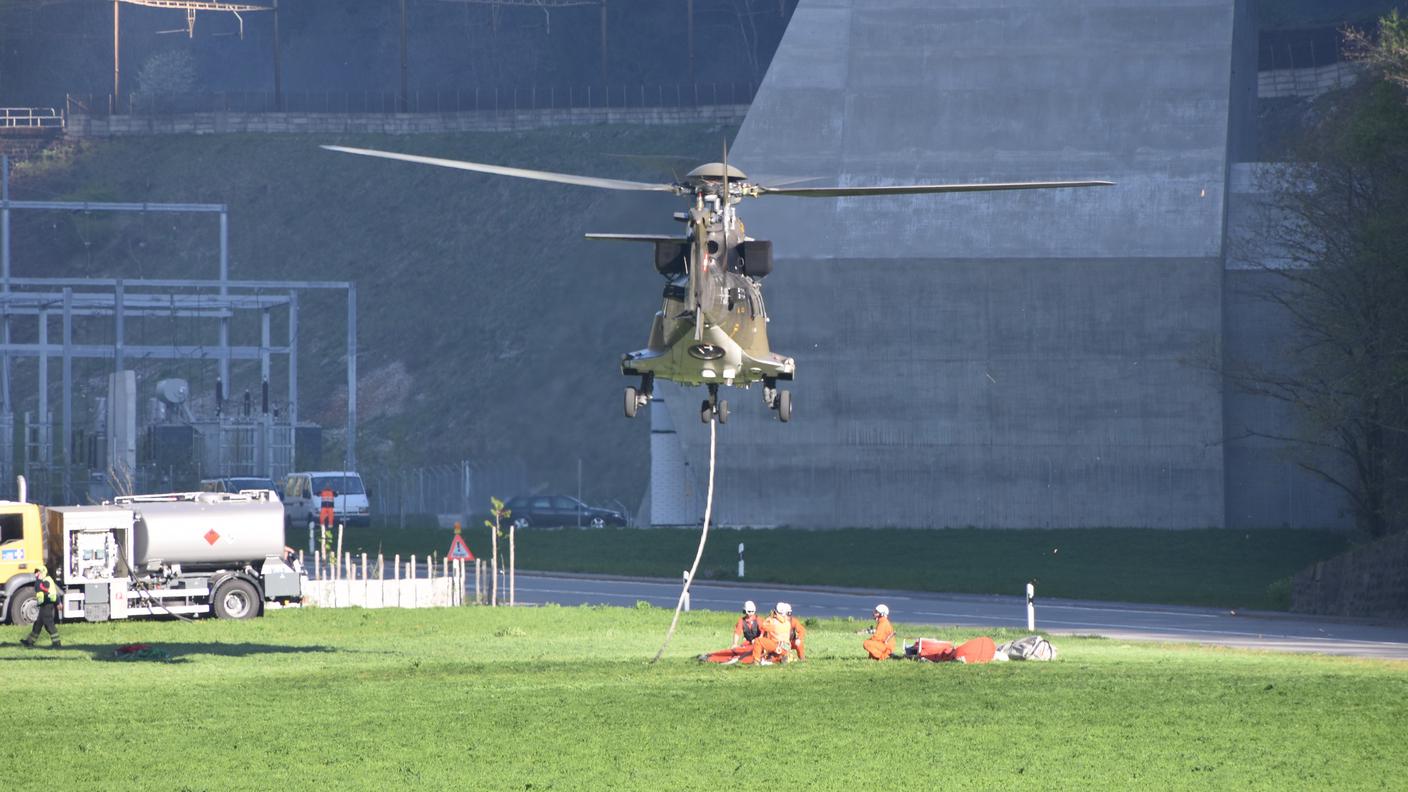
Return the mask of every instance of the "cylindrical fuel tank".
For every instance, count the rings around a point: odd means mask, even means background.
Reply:
[[[154,562],[197,566],[262,561],[265,557],[281,555],[284,545],[284,511],[279,502],[204,502],[199,499],[193,502],[140,502],[128,504],[136,515],[134,550],[134,563],[140,568]]]

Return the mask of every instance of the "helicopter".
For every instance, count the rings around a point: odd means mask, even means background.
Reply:
[[[705,386],[709,395],[700,406],[700,421],[727,423],[728,401],[719,398],[720,385],[747,388],[761,382],[764,401],[782,423],[792,418],[791,392],[778,385],[795,379],[796,359],[771,351],[766,329],[771,319],[763,301],[762,282],[773,268],[772,242],[749,237],[734,207],[747,197],[780,196],[822,198],[1045,189],[1111,186],[1113,182],[1103,180],[817,187],[792,187],[786,183],[767,185],[752,182],[743,171],[729,164],[726,144],[721,161],[700,165],[675,182],[653,183],[559,173],[353,147],[323,145],[331,151],[476,172],[603,189],[670,193],[689,199],[688,209],[672,216],[689,227],[683,235],[588,233],[586,239],[653,244],[655,270],[665,278],[662,307],[654,316],[645,348],[621,355],[621,373],[640,378],[639,385],[624,388],[624,415],[631,419],[650,401],[656,378],[688,386]]]

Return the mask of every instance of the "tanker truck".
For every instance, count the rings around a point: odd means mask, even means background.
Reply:
[[[299,601],[304,580],[302,569],[285,562],[283,507],[273,492],[248,490],[240,493],[178,493],[121,497],[95,506],[45,507],[25,501],[23,482],[19,501],[0,501],[0,618],[12,624],[30,624],[38,617],[34,569],[42,561],[62,590],[58,617],[96,622],[142,616],[189,616],[211,613],[220,618],[241,619],[261,615],[267,602]]]

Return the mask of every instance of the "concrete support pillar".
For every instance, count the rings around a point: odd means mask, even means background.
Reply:
[[[59,501],[66,504],[72,501],[71,484],[71,473],[74,463],[72,450],[73,430],[73,421],[72,402],[73,398],[72,345],[73,292],[71,287],[64,287],[63,292],[63,323],[62,330],[63,342],[62,365],[62,424],[63,496]]]
[[[347,429],[345,469],[352,470],[356,469],[357,377],[356,357],[357,353],[356,332],[356,283],[349,283],[347,298]]]

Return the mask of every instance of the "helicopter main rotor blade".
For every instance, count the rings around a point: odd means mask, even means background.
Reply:
[[[1104,186],[1112,186],[1115,182],[1105,181],[1059,181],[1053,182],[987,183],[972,184],[904,185],[865,187],[778,188],[762,186],[755,187],[757,195],[782,195],[800,197],[836,197],[971,192],[1047,189]]]
[[[605,241],[652,242],[686,242],[689,238],[675,235],[642,234],[598,233],[586,233],[583,238],[590,240]]]
[[[639,182],[516,168],[464,161],[357,148],[329,145],[322,145],[325,150],[436,166],[497,175],[605,189],[641,191],[677,192],[675,184]]]

